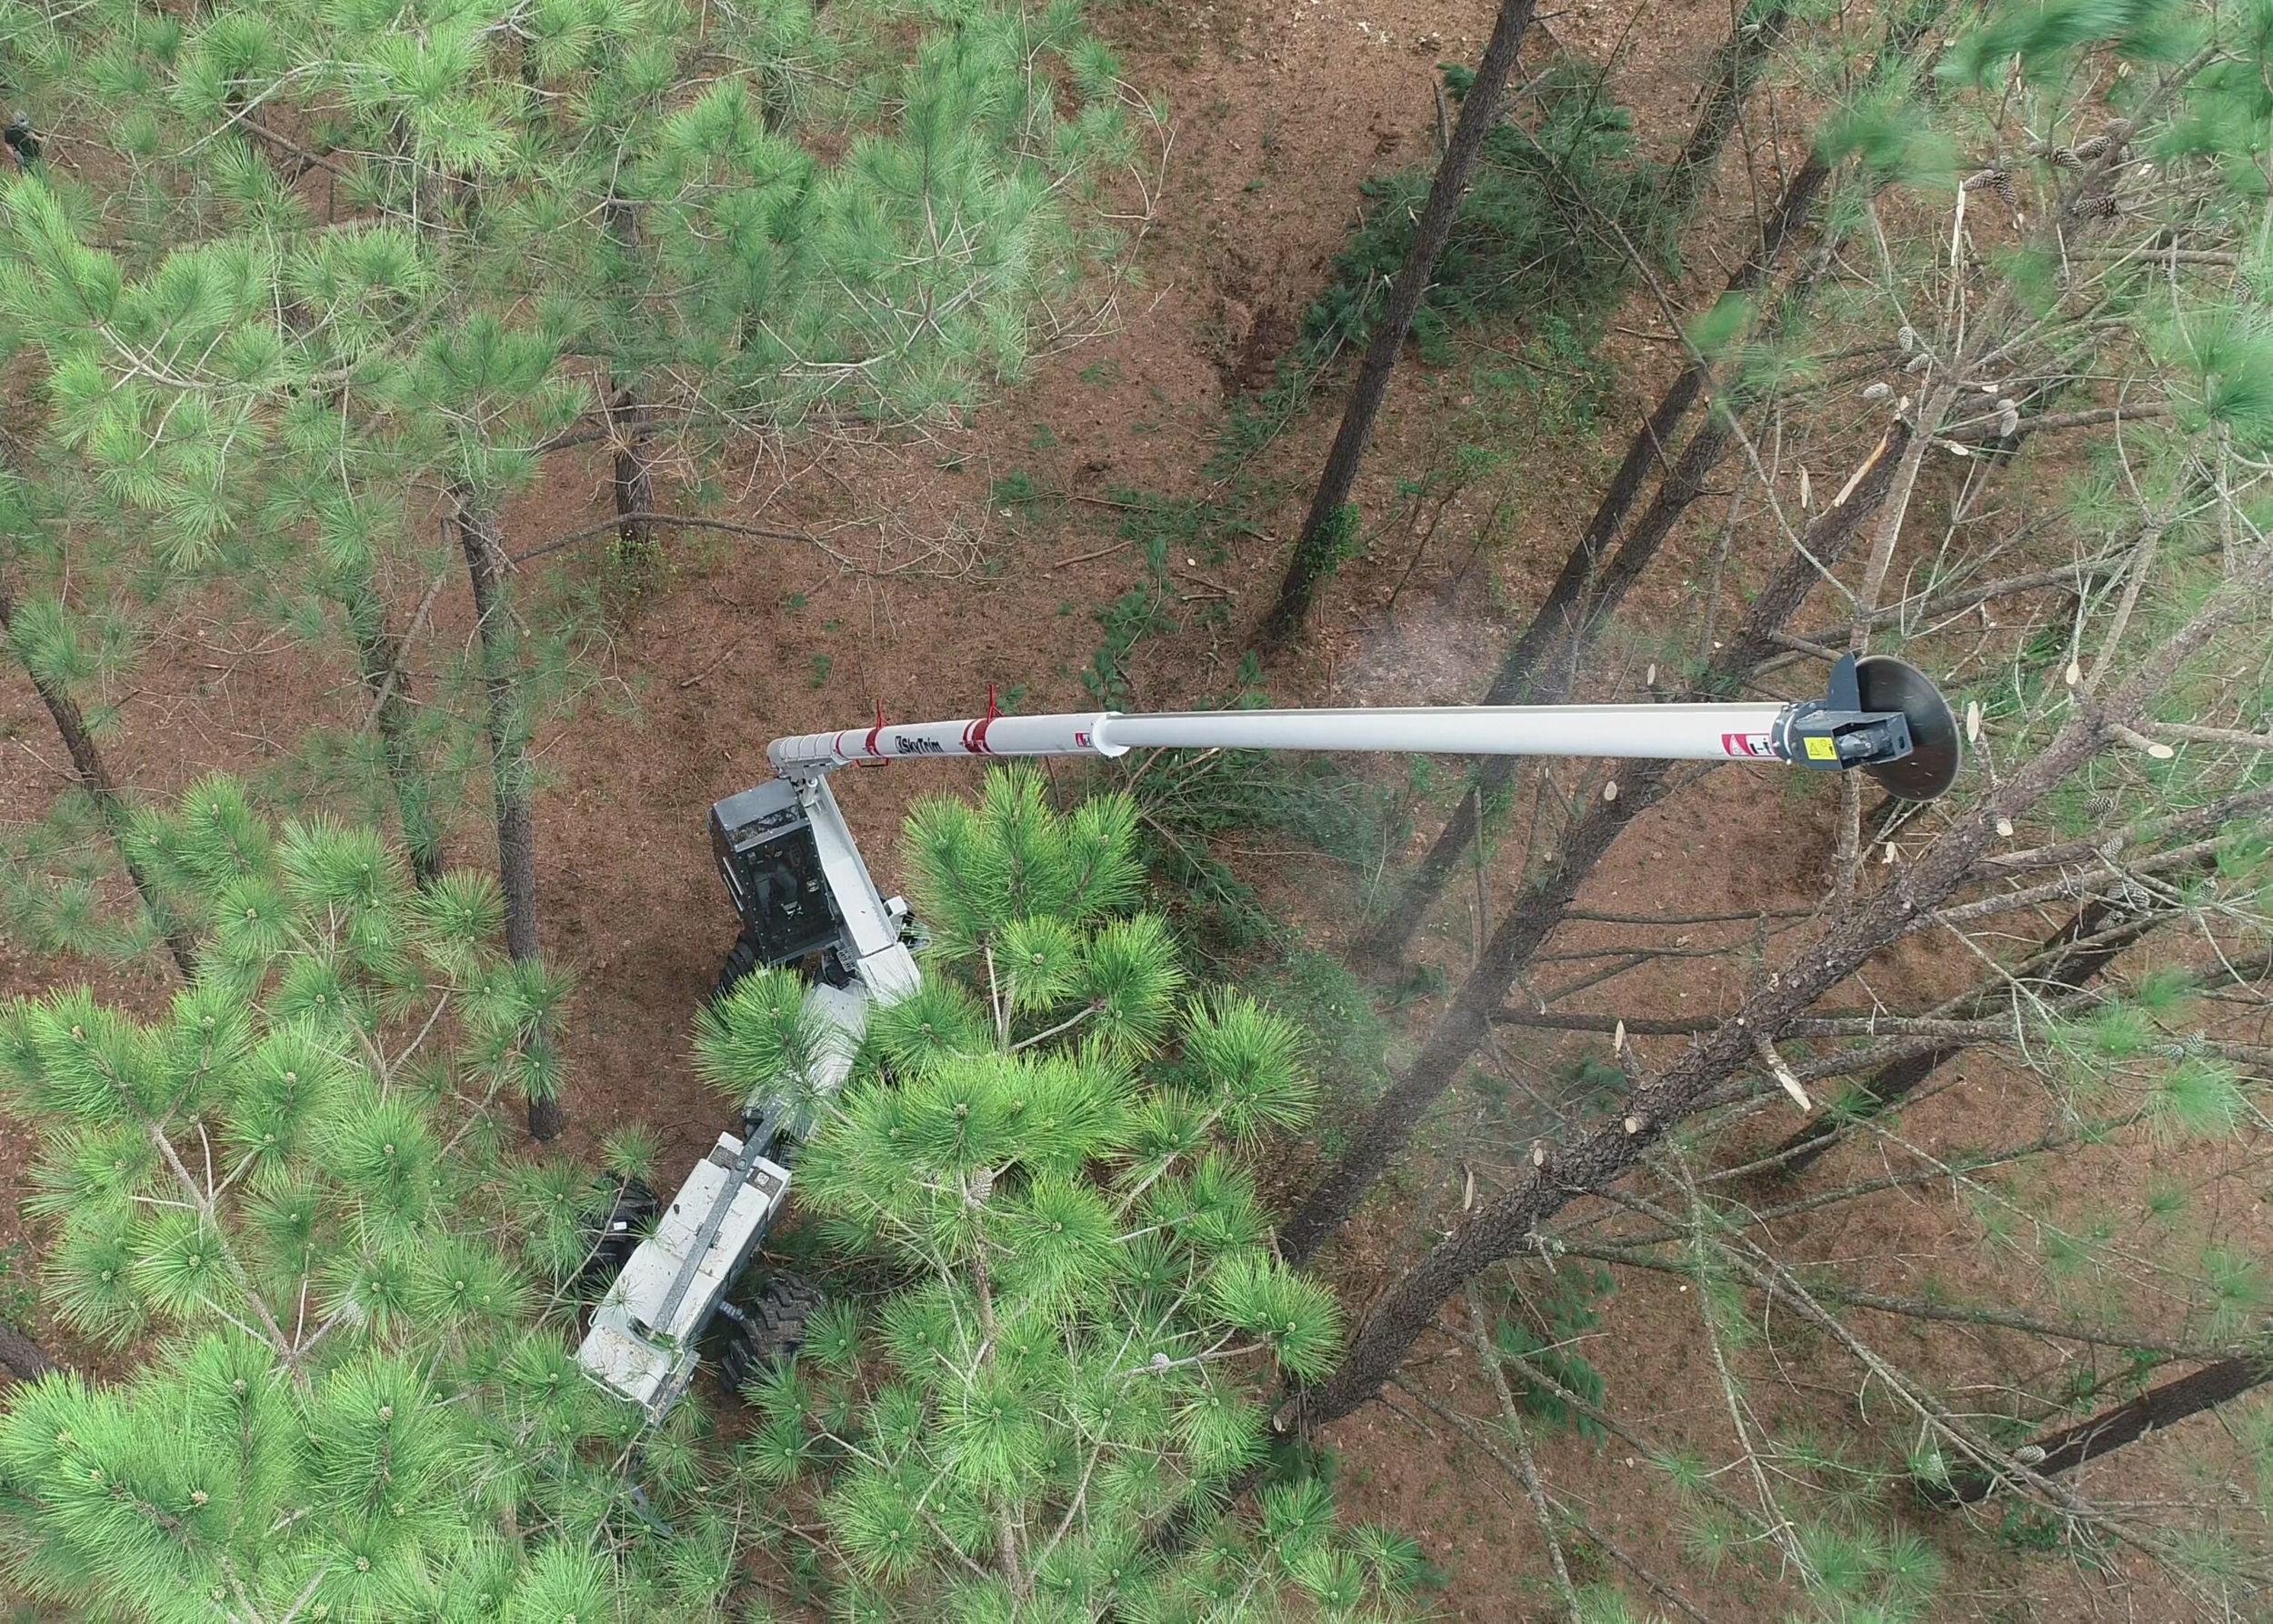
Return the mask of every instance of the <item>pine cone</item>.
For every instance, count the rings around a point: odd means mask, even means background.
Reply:
[[[1987,189],[1992,191],[2015,213],[2018,213],[2019,206],[2010,169],[2001,163],[1977,172],[1964,183],[1964,189],[1969,191]]]
[[[2104,133],[2080,143],[2073,149],[2064,149],[2078,165],[2095,161],[2105,155],[2112,145],[2110,137]],[[2055,153],[2055,162],[2059,162],[2059,154]]]

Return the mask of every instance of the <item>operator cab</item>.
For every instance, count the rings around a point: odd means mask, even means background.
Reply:
[[[777,778],[716,803],[709,814],[714,852],[756,967],[796,966],[821,955],[821,977],[842,986],[850,973],[838,950],[845,927],[832,897],[811,821],[793,786]]]

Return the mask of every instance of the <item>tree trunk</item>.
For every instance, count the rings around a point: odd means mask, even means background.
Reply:
[[[653,522],[645,516],[655,511],[651,466],[645,454],[646,416],[637,399],[637,381],[622,382],[611,371],[606,411],[613,450],[613,491],[618,519],[617,546],[620,556],[639,560],[651,556],[655,545]],[[603,206],[604,224],[614,245],[627,259],[636,259],[642,241],[636,205],[611,195]]]
[[[2152,909],[2111,928],[2108,923],[2122,907],[2112,898],[2096,898],[2040,944],[2030,961],[2048,961],[2039,977],[2053,988],[2074,990],[2088,985],[2126,950],[2167,921],[2169,914]],[[1934,1072],[1969,1047],[1964,1042],[1953,1042],[1881,1067],[1861,1085],[1847,1116],[1877,1118],[1920,1087]],[[1837,1144],[1852,1122],[1844,1118],[1807,1125],[1786,1138],[1767,1155],[1780,1158],[1777,1176],[1788,1179],[1814,1163]],[[1979,1019],[1998,1012],[2010,1001],[2010,988],[2003,978],[1987,986],[1949,1018],[1955,1019]],[[2088,947],[2071,947],[2090,939]]]
[[[1761,66],[1783,33],[1787,8],[1783,0],[1769,0],[1760,17],[1739,21],[1716,55],[1717,72],[1701,105],[1691,135],[1668,168],[1658,194],[1664,211],[1677,218],[1687,216],[1710,178],[1729,135],[1733,131]]]
[[[352,588],[345,604],[347,622],[356,652],[360,677],[374,697],[373,724],[377,731],[415,880],[422,889],[432,886],[441,876],[445,864],[439,831],[416,743],[413,737],[408,674],[402,666],[402,640],[387,624],[386,605],[370,581],[364,580]]]
[[[1572,637],[1585,635],[1579,621],[1604,555],[1624,525],[1652,468],[1667,454],[1674,435],[1705,392],[1708,370],[1694,361],[1679,374],[1637,430],[1578,542],[1567,557],[1547,596],[1506,655],[1481,702],[1489,706],[1547,701],[1532,695],[1547,660],[1558,657]],[[1493,800],[1513,777],[1517,759],[1493,757],[1476,768],[1476,792],[1461,797],[1449,820],[1385,917],[1360,942],[1360,955],[1380,961],[1396,960],[1479,831],[1478,804]],[[1812,211],[1830,172],[1814,155],[1790,176],[1751,256],[1727,278],[1727,292],[1739,295],[1757,286]],[[1642,543],[1634,563],[1617,566],[1627,584],[1647,563],[1686,502],[1701,491],[1704,470],[1697,470],[1687,498],[1662,513],[1662,528],[1650,532],[1670,494],[1663,487],[1638,531],[1618,556]],[[1610,612],[1626,588],[1620,584],[1617,596],[1604,596],[1600,612]],[[1722,428],[1719,451],[1726,452],[1727,429]]]
[[[539,951],[533,811],[533,772],[518,682],[516,642],[503,579],[506,562],[492,518],[476,508],[467,492],[453,492],[451,519],[465,554],[476,617],[486,703],[486,727],[491,748],[495,818],[508,957],[517,963],[535,958]],[[529,1131],[540,1142],[555,1138],[564,1127],[558,1100],[531,1097],[526,1103]]]
[[[62,686],[46,681],[25,662],[25,674],[56,727],[79,783],[92,799],[118,851],[123,867],[140,901],[160,929],[177,969],[185,981],[195,978],[195,943],[185,928],[169,916],[146,877],[123,843],[131,820],[129,811],[75,701]],[[0,582],[0,643],[8,641],[13,631],[14,605],[4,582]]]
[[[1337,567],[1350,520],[1345,512],[1397,360],[1429,284],[1488,135],[1498,121],[1499,101],[1533,14],[1533,0],[1504,0],[1415,229],[1413,240],[1377,324],[1277,596],[1255,635],[1258,648],[1283,649],[1298,631],[1319,583]]]
[[[18,1379],[29,1382],[59,1372],[63,1368],[43,1350],[31,1338],[5,1322],[0,1322],[0,1362]]]
[[[1470,1211],[1450,1236],[1381,1297],[1348,1346],[1341,1365],[1319,1385],[1291,1396],[1278,1425],[1314,1427],[1345,1416],[1372,1399],[1454,1294],[1480,1270],[1529,1245],[1541,1225],[1574,1200],[1616,1183],[1658,1142],[1697,1111],[1728,1078],[1752,1066],[1759,1040],[1770,1038],[1948,900],[1971,877],[1996,840],[1998,821],[2016,821],[2107,747],[2120,727],[2132,726],[2182,667],[2273,585],[2273,544],[2261,544],[2201,613],[2148,654],[2142,669],[2098,705],[2068,722],[2039,753],[1981,797],[1882,890],[1846,913],[1753,991],[1741,1009],[1654,1079],[1637,1086],[1623,1110],[1576,1145],[1543,1148],[1527,1178]]]
[[[646,454],[645,410],[635,404],[630,389],[619,389],[610,400],[608,413],[613,455],[613,491],[618,520],[617,546],[620,556],[642,560],[651,556],[655,547],[653,476]]]
[[[624,381],[611,367],[606,381],[606,434],[616,455],[616,555],[624,559],[645,559],[655,555],[655,521],[640,515],[655,513],[655,474],[647,464],[647,415],[638,403],[638,380]],[[611,198],[600,206],[600,219],[606,226],[606,236],[628,263],[638,257],[638,207],[620,198]]]
[[[1578,890],[1620,831],[1662,797],[1670,762],[1644,761],[1620,768],[1616,800],[1592,799],[1576,825],[1562,835],[1557,857],[1543,880],[1527,890],[1493,934],[1477,963],[1431,1030],[1419,1055],[1352,1130],[1342,1158],[1282,1228],[1279,1248],[1290,1262],[1304,1262],[1341,1227],[1475,1050],[1516,977],[1562,919]],[[1778,567],[1707,676],[1716,691],[1732,684],[1776,649],[1771,638],[1798,609],[1825,568],[1840,559],[1862,519],[1882,501],[1901,459],[1898,428],[1881,445],[1847,503],[1826,513],[1808,527],[1804,553],[1797,550]]]
[[[2222,1359],[2146,1391],[2096,1416],[2032,1440],[2043,1456],[2030,1463],[2030,1469],[2044,1476],[2057,1476],[2112,1452],[2149,1434],[2238,1398],[2273,1377],[2273,1361],[2253,1358]],[[1975,1504],[1995,1494],[2009,1479],[1970,1467],[1953,1472],[1948,1483],[1929,1488],[1926,1498],[1941,1505]]]

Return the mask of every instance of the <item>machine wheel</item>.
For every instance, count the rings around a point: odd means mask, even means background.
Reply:
[[[797,1276],[781,1271],[769,1276],[756,1300],[745,1308],[729,1301],[720,1303],[718,1317],[725,1331],[725,1344],[719,1357],[718,1371],[730,1390],[739,1391],[746,1383],[793,1360],[804,1344],[809,1320],[826,1303],[824,1293]]]
[[[756,946],[746,934],[738,935],[726,959],[716,982],[713,996],[714,1001],[726,999],[741,981],[760,967]]]
[[[618,1190],[611,1207],[589,1227],[590,1251],[576,1278],[577,1289],[594,1297],[603,1293],[624,1267],[661,1211],[661,1204],[655,1191],[642,1180],[627,1180]]]

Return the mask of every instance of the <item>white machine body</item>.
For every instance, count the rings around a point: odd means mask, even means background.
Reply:
[[[761,1116],[778,1122],[792,1143],[816,1106],[842,1089],[874,1007],[888,1005],[917,990],[920,976],[907,940],[907,906],[879,894],[824,777],[796,784],[778,778],[716,804],[712,821],[720,866],[758,966],[811,967],[805,1008],[824,1038],[804,1077],[791,1080],[785,1098],[747,1102],[745,1135]],[[721,1133],[714,1149],[696,1165],[594,1310],[576,1359],[589,1378],[660,1421],[693,1378],[703,1332],[783,1208],[792,1181],[786,1148],[773,1160],[733,1133]]]
[[[788,1169],[760,1156],[743,1170],[744,1140],[722,1132],[714,1149],[697,1163],[649,1235],[635,1250],[593,1313],[576,1359],[588,1375],[612,1392],[640,1406],[653,1420],[660,1421],[690,1383],[697,1365],[696,1342],[716,1306],[780,1212],[791,1185]],[[721,1202],[726,1209],[707,1246],[701,1243],[706,1219]],[[690,1268],[689,1284],[673,1295],[680,1273]]]

